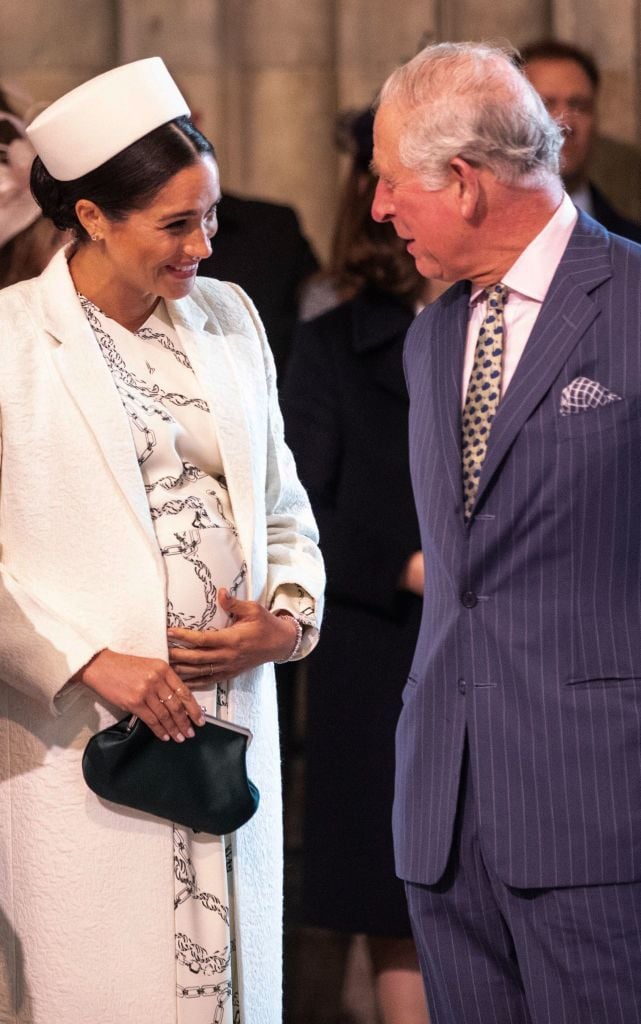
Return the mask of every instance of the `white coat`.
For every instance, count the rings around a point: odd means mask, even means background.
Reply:
[[[166,659],[164,572],[126,414],[76,295],[62,251],[40,277],[0,292],[0,408],[3,446],[0,499],[0,1024],[176,1024],[172,829],[169,823],[101,801],[85,786],[80,769],[81,754],[90,735],[122,715],[82,685],[64,686],[75,672],[102,648]],[[278,585],[296,582],[319,601],[324,581],[314,522],[283,437],[270,352],[253,306],[236,286],[200,279],[189,297],[166,305],[212,411],[239,535],[249,569],[248,594],[268,606]],[[255,737],[249,753],[249,774],[261,791],[260,810],[235,836],[236,923],[240,953],[240,986],[245,1024],[279,1024],[281,1017],[281,816],[278,739],[273,667],[269,664],[236,678],[230,687],[230,718],[249,726]]]

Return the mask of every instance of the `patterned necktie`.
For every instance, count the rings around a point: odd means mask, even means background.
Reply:
[[[509,292],[505,284],[497,283],[487,293],[487,310],[477,338],[473,366],[462,416],[462,470],[465,519],[469,520],[475,499],[482,467],[485,458],[491,426],[500,398],[503,350],[503,335],[504,327],[503,310]]]

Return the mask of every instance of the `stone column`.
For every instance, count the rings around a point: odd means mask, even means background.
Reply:
[[[216,142],[225,123],[225,71],[224,0],[183,0],[178,8],[172,0],[118,0],[118,56],[121,63],[155,55],[162,57],[184,93],[199,127]]]
[[[334,52],[334,3],[291,0],[227,0],[226,9],[228,54],[226,99],[228,106],[226,140],[228,182],[235,190],[288,203],[297,208],[307,231],[321,248],[325,248],[330,234],[334,203],[336,158],[328,129],[333,120],[335,105]]]
[[[528,0],[496,0],[454,0],[437,0],[437,29],[440,39],[456,41],[474,40],[485,41],[500,45],[507,43],[517,47],[533,39],[549,34],[550,26],[548,3],[544,0],[539,0],[533,3]]]
[[[384,80],[395,67],[409,59],[424,45],[436,40],[437,24],[437,0],[404,2],[398,5],[387,0],[340,0],[337,12],[336,78],[339,108],[354,106],[365,107],[372,101]]]

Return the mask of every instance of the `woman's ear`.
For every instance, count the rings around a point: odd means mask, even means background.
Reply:
[[[94,240],[101,239],[104,233],[105,219],[104,215],[100,209],[94,202],[85,199],[81,199],[76,202],[75,207],[76,214],[80,223],[90,237]]]

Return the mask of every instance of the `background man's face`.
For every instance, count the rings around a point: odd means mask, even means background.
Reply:
[[[596,90],[585,71],[576,61],[569,59],[536,58],[526,65],[525,74],[544,102],[551,115],[565,126],[567,132],[561,155],[561,172],[568,192],[574,189],[586,178],[586,164],[596,130]]]

